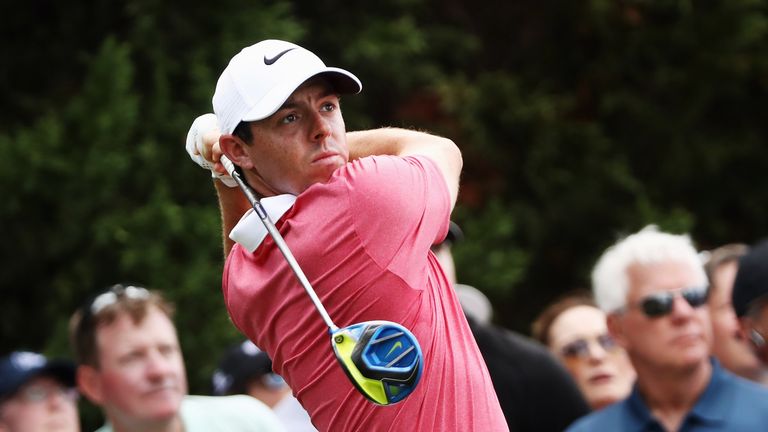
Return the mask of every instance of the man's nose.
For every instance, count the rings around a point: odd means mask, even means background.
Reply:
[[[312,115],[312,130],[311,134],[314,141],[318,141],[330,136],[332,131],[330,121],[321,114],[323,113],[315,112]]]
[[[695,312],[695,308],[688,303],[682,296],[676,295],[673,300],[671,315],[674,319],[686,319],[690,317]]]
[[[172,369],[172,360],[167,356],[165,356],[159,352],[153,351],[148,355],[147,364],[147,373],[151,376],[155,377],[160,376],[164,376],[169,373]]]
[[[589,362],[594,363],[600,363],[606,358],[607,352],[603,346],[596,340],[591,340],[588,345],[588,358]]]

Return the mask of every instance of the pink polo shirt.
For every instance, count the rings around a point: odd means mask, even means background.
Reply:
[[[284,377],[320,431],[463,431],[491,432],[508,430],[488,373],[455,294],[430,248],[447,234],[450,212],[449,191],[436,165],[426,157],[375,156],[353,161],[336,171],[328,183],[314,185],[298,196],[293,206],[275,223],[337,326],[342,327],[369,320],[389,320],[404,325],[416,335],[424,355],[423,375],[415,391],[400,403],[389,406],[376,406],[358,393],[336,361],[327,328],[271,238],[265,238],[252,253],[236,243],[227,260],[222,279],[226,306],[235,325],[272,358],[275,371]]]

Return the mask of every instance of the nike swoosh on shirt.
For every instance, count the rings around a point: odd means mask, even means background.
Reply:
[[[270,58],[265,57],[264,55],[264,61],[265,65],[271,65],[273,64],[280,58],[288,52],[296,48],[290,48],[285,50]]]

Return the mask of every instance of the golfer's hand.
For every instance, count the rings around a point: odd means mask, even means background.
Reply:
[[[200,166],[211,171],[212,177],[220,179],[226,186],[231,187],[237,186],[236,182],[227,173],[220,161],[222,154],[219,144],[220,133],[216,116],[209,113],[197,117],[193,122],[188,133],[186,143],[186,150],[192,160]]]

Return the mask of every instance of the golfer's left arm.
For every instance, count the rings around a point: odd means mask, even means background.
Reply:
[[[459,189],[459,180],[463,162],[460,150],[452,140],[434,135],[410,130],[395,128],[385,128],[372,130],[351,132],[347,133],[347,139],[350,151],[350,160],[373,155],[414,156],[426,156],[437,165],[447,184],[450,196],[452,210],[457,198]]]

